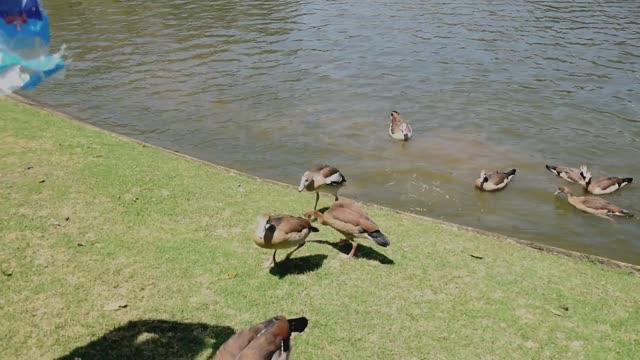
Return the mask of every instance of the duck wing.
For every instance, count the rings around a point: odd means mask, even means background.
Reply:
[[[229,360],[236,359],[239,355],[251,342],[255,340],[257,336],[266,330],[271,325],[278,321],[280,317],[275,317],[271,319],[249,328],[240,331],[229,339],[219,348],[214,357],[213,360]]]
[[[390,240],[380,230],[376,223],[355,203],[345,201],[341,201],[336,203],[327,211],[332,219],[333,224],[329,224],[340,232],[353,234],[358,237],[368,237],[380,246],[386,247],[390,245]]]
[[[307,328],[308,320],[304,317],[288,320],[283,316],[276,316],[257,325],[241,331],[232,337],[219,348],[213,360],[227,360],[272,359],[273,355],[281,351],[285,353],[290,351],[290,338],[292,332],[302,332]]]
[[[358,227],[362,228],[366,233],[373,232],[379,229],[373,220],[360,208],[354,204],[349,204],[343,201],[336,206],[332,206],[327,212],[330,217],[345,225],[351,233],[356,233]]]
[[[346,178],[342,174],[337,168],[331,166],[327,166],[321,169],[320,173],[325,180],[326,184],[334,185],[338,185],[346,182]]]
[[[581,200],[582,204],[587,207],[596,210],[603,210],[612,211],[616,212],[622,209],[618,207],[601,198],[592,196],[582,197]]]
[[[632,182],[632,178],[609,177],[595,177],[591,182],[591,184],[596,186],[601,189],[607,189],[611,187],[616,186],[620,187]]]
[[[319,230],[317,228],[313,227],[308,219],[300,217],[285,215],[279,215],[275,216],[272,216],[270,222],[275,225],[278,230],[286,234],[295,233],[300,233],[306,229],[310,229],[312,231],[316,232]]]
[[[497,172],[487,175],[486,177],[490,183],[496,186],[498,186],[502,184],[506,181],[508,177],[505,173],[501,172]]]
[[[544,165],[548,170],[558,176],[563,178],[568,181],[575,183],[580,183],[584,181],[584,180],[579,169],[567,167],[558,166],[550,165]]]

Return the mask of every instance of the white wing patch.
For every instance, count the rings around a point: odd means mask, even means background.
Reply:
[[[334,183],[339,184],[343,182],[343,177],[341,173],[339,172],[336,173],[325,179],[325,183],[327,184],[331,184]]]

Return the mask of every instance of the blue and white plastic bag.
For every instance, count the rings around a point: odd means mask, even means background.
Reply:
[[[56,54],[49,54],[50,35],[49,30],[49,20],[40,0],[0,0],[0,95],[5,95],[18,90],[28,90],[38,85],[42,80],[51,76],[64,68],[64,61],[62,57],[64,50],[64,45]]]

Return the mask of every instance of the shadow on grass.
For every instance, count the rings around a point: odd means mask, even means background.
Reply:
[[[214,352],[235,333],[233,328],[227,326],[211,325],[203,323],[187,323],[163,320],[136,320],[116,328],[110,331],[101,337],[81,347],[75,349],[68,354],[57,359],[61,360],[92,359],[192,359],[205,350],[211,348]]]
[[[331,207],[327,206],[325,207],[323,207],[317,210],[318,211],[323,214]]]
[[[359,243],[357,247],[356,252],[354,256],[356,258],[361,258],[374,261],[377,261],[381,264],[388,265],[392,265],[396,263],[392,259],[370,247]],[[328,245],[332,247],[338,251],[346,255],[350,253],[352,246],[350,242],[346,242],[340,246],[339,242],[332,242],[325,240],[311,240],[306,242],[311,242]]]
[[[270,274],[283,278],[289,275],[298,275],[317,270],[322,266],[324,261],[328,256],[325,254],[317,254],[315,255],[308,255],[300,257],[293,257],[285,261],[280,262],[275,266],[269,270]]]

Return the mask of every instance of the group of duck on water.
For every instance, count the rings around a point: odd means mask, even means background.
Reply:
[[[259,247],[273,250],[271,258],[266,265],[271,268],[277,264],[276,255],[278,250],[293,248],[282,261],[289,259],[293,253],[305,245],[306,240],[310,233],[320,231],[311,222],[317,220],[320,224],[331,227],[344,237],[339,244],[349,241],[352,246],[347,258],[354,258],[357,246],[355,239],[366,238],[383,247],[390,246],[390,241],[373,220],[358,203],[348,200],[339,200],[338,191],[347,181],[345,176],[335,167],[324,164],[314,166],[302,175],[298,188],[298,192],[307,191],[316,193],[314,208],[306,212],[303,217],[288,215],[277,215],[263,214],[259,215],[254,241]],[[288,359],[291,333],[304,331],[309,321],[305,318],[287,319],[282,316],[277,316],[253,327],[242,331],[227,341],[216,353],[214,360],[240,359]],[[597,195],[610,194],[632,182],[633,178],[625,178],[604,176],[594,177],[585,165],[575,168],[545,165],[550,172],[570,182],[579,184],[589,193]],[[566,186],[560,186],[554,195],[562,193],[567,195],[569,203],[580,210],[600,216],[614,215],[621,216],[632,216],[631,213],[597,196],[575,196]],[[516,173],[516,168],[507,171],[481,172],[479,178],[475,180],[475,187],[482,191],[497,191],[506,188]],[[414,134],[410,125],[402,119],[397,111],[392,111],[388,132],[392,138],[407,142]],[[317,210],[320,191],[332,194],[336,200],[324,213]]]
[[[624,178],[608,176],[593,177],[586,165],[582,165],[579,169],[569,167],[565,167],[550,165],[544,165],[548,170],[560,177],[570,182],[579,184],[589,193],[597,195],[610,194],[632,182],[634,178]],[[605,217],[609,215],[622,216],[633,216],[633,214],[609,202],[602,198],[594,196],[575,196],[571,190],[565,186],[560,186],[554,194],[557,195],[563,193],[567,195],[569,203],[578,209],[593,214]],[[508,171],[498,171],[488,174],[483,170],[480,176],[475,183],[476,187],[484,191],[492,191],[504,189],[508,184],[516,173],[516,168]]]

